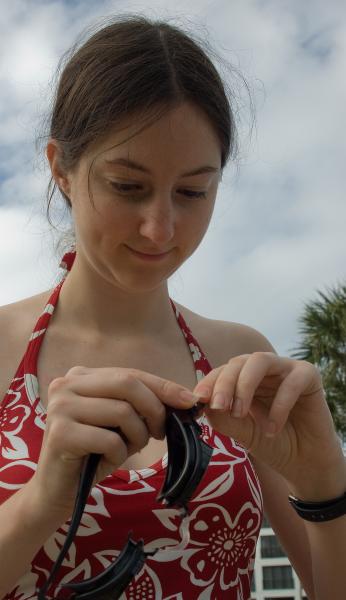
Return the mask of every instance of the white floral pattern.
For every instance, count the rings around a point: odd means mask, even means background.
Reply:
[[[167,455],[155,464],[145,469],[127,471],[119,469],[92,488],[76,537],[50,590],[51,598],[58,591],[61,598],[68,598],[66,590],[60,593],[60,585],[93,577],[104,570],[118,555],[127,540],[129,529],[134,540],[143,538],[146,550],[157,549],[121,596],[121,600],[228,600],[249,600],[256,544],[262,517],[262,499],[259,483],[244,448],[233,440],[215,432],[204,416],[200,420],[203,439],[213,447],[213,455],[206,473],[189,504],[189,515],[182,523],[178,509],[165,508],[155,500],[163,484]],[[75,258],[75,252],[69,252],[63,258],[64,277],[53,292],[30,337],[27,349],[0,407],[0,504],[8,498],[31,478],[37,466],[45,427],[46,413],[40,402],[37,375],[37,359],[41,344],[58,299],[60,290]],[[69,521],[52,534],[33,559],[29,570],[3,600],[31,600],[37,597],[37,589],[43,585],[66,537]],[[173,302],[172,307],[195,364],[197,382],[201,380],[211,369],[206,357]]]
[[[200,350],[198,346],[192,343],[190,343],[189,345],[188,343],[191,353],[192,357],[195,363],[201,359],[202,355]]]
[[[260,511],[252,505],[249,501],[241,509],[233,521],[229,513],[224,507],[213,503],[202,505],[193,511],[190,517],[190,527],[191,533],[190,546],[197,548],[194,554],[182,560],[182,567],[189,571],[191,581],[197,585],[206,585],[213,582],[220,592],[226,590],[239,584],[241,575],[247,573],[249,557],[254,555],[257,537],[256,533],[261,521]],[[209,523],[215,523],[216,527],[211,533]]]

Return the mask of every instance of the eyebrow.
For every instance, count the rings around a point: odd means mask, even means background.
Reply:
[[[128,159],[124,158],[117,158],[115,159],[105,159],[104,163],[109,164],[123,166],[149,174],[151,174],[150,170],[138,163]],[[185,177],[197,175],[205,173],[214,173],[219,171],[220,169],[213,166],[205,165],[191,171],[182,173],[180,176]]]

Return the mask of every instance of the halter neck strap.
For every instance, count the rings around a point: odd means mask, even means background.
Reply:
[[[69,249],[63,256],[60,263],[60,268],[67,270],[65,271],[70,271],[74,262],[76,255],[76,250],[73,246],[73,248]]]

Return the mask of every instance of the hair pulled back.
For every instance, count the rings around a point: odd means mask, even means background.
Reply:
[[[206,51],[207,44],[193,39],[192,35],[163,20],[152,20],[140,15],[121,15],[97,31],[78,48],[78,42],[61,59],[57,73],[58,79],[48,129],[48,136],[59,142],[61,168],[67,172],[74,169],[82,156],[92,144],[100,140],[125,118],[133,114],[141,115],[143,124],[151,123],[169,109],[189,100],[202,109],[214,128],[220,141],[222,170],[237,147],[237,135],[234,115],[226,86],[208,54],[212,54],[212,50]],[[49,210],[57,185],[51,176],[47,192],[47,214],[50,224]],[[71,204],[67,196],[60,190],[69,209]]]

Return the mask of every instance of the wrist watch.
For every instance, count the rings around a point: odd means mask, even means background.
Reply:
[[[344,494],[336,498],[329,500],[316,502],[304,501],[297,498],[291,495],[288,496],[289,502],[301,518],[313,522],[322,522],[332,520],[344,515],[346,515],[346,491]]]

